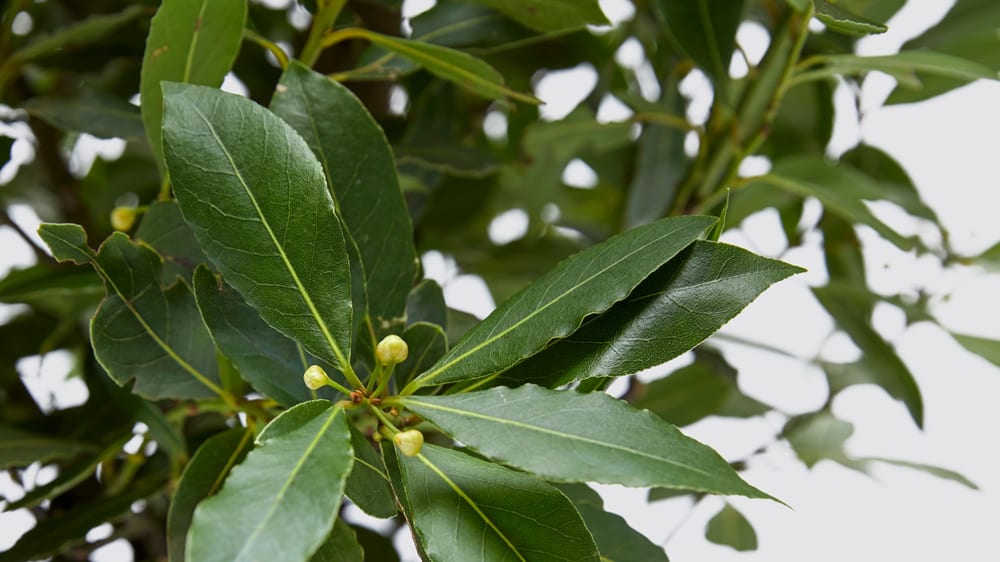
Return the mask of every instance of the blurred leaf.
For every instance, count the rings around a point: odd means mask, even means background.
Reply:
[[[810,468],[822,460],[833,460],[851,468],[860,469],[858,465],[849,460],[844,450],[845,441],[853,434],[854,429],[851,423],[836,418],[831,412],[824,410],[819,412],[791,418],[786,424],[782,434],[789,442],[800,459]]]
[[[412,164],[432,170],[454,175],[476,178],[496,173],[500,167],[500,161],[492,155],[479,149],[462,146],[436,146],[402,145],[395,148],[397,162],[401,165]]]
[[[889,459],[878,457],[866,457],[866,458],[857,459],[861,462],[869,464],[874,463],[883,463],[915,470],[929,474],[938,478],[954,482],[973,490],[980,490],[976,484],[960,473],[947,469],[931,465],[900,460]]]
[[[107,295],[91,322],[91,336],[97,359],[120,386],[135,378],[134,392],[148,398],[190,398],[220,394],[214,348],[202,322],[189,289],[182,281],[165,290],[160,289],[161,260],[148,246],[134,243],[119,231],[107,239],[96,253],[87,246],[86,235],[79,225],[45,224],[38,231],[57,260],[91,264],[105,282]]]
[[[398,555],[390,537],[384,536],[363,526],[352,527],[356,534],[357,539],[363,549],[365,562],[400,562]]]
[[[177,277],[183,278],[186,282],[191,283],[194,270],[201,263],[214,270],[214,266],[207,258],[199,245],[191,228],[184,220],[176,201],[156,201],[150,205],[135,233],[135,238],[148,244],[163,258],[163,269],[161,283],[165,286],[172,284]]]
[[[328,538],[312,556],[308,561],[312,562],[364,562],[365,554],[353,528],[342,520],[338,518]]]
[[[15,139],[4,135],[0,135],[0,170],[11,160],[13,146]]]
[[[737,510],[731,504],[726,503],[720,512],[715,515],[708,521],[705,532],[706,539],[714,543],[729,546],[738,551],[743,552],[756,550],[758,546],[756,534],[750,522]]]
[[[305,142],[283,120],[248,99],[200,86],[169,84],[165,87],[164,147],[168,166],[178,202],[205,252],[219,268],[224,277],[269,324],[296,341],[314,355],[348,370],[352,331],[351,276],[344,236],[320,165]]]
[[[166,526],[167,549],[170,562],[183,562],[185,558],[185,550],[187,535],[197,504],[218,492],[232,468],[240,463],[253,447],[253,432],[247,428],[238,427],[215,435],[202,444],[187,465],[178,483],[170,503]]]
[[[390,487],[390,483],[381,456],[368,440],[354,424],[348,424],[350,432],[354,458],[353,468],[345,484],[345,493],[358,507],[371,516],[385,519],[393,517],[399,512]]]
[[[604,25],[609,23],[601,9],[597,0],[473,0],[474,2],[485,5],[500,11],[517,21],[531,28],[541,31],[555,31],[578,28],[588,25]]]
[[[485,562],[510,559],[527,561],[556,560],[572,560],[576,562],[599,562],[598,551],[580,516],[565,495],[543,480],[452,450],[426,443],[416,457],[399,456],[393,448],[385,447],[386,464],[394,475],[398,495],[405,497],[404,507],[419,548],[428,562]],[[456,540],[455,537],[467,537],[472,540]]]
[[[55,459],[70,458],[82,453],[97,453],[92,445],[73,440],[28,432],[12,427],[0,425],[0,468],[25,467],[34,462],[44,462]]]
[[[68,132],[83,132],[102,138],[120,137],[130,140],[140,140],[145,138],[145,132],[138,107],[114,97],[94,90],[85,90],[81,95],[71,98],[50,98],[38,97],[30,99],[20,107],[54,126]]]
[[[744,0],[695,0],[683,1],[661,0],[657,3],[664,15],[670,31],[682,48],[716,85],[716,92],[725,92],[729,79],[729,68],[736,41],[736,32],[743,18]],[[728,93],[719,96],[725,97]]]
[[[774,160],[797,154],[807,153],[819,156],[824,155],[833,131],[834,119],[834,110],[833,95],[836,82],[833,78],[802,83],[789,89],[783,98],[766,140],[761,149],[762,154]]]
[[[676,196],[676,191],[687,172],[689,161],[684,150],[685,131],[652,122],[646,122],[637,143],[638,149],[635,164],[635,171],[629,184],[625,212],[625,228],[630,228],[650,222],[666,215]],[[657,106],[659,110],[672,114],[682,114],[686,101],[678,90],[668,86]]]
[[[1000,367],[1000,340],[978,337],[951,332],[952,337],[967,350],[978,355],[997,366]]]
[[[189,559],[200,562],[266,560],[277,562],[301,561],[313,554],[326,540],[337,518],[346,479],[354,462],[344,410],[322,400],[303,403],[284,412],[272,421],[257,438],[257,447],[229,474],[220,492],[202,502],[196,510],[187,541],[186,553]],[[248,509],[247,498],[253,502]]]
[[[664,363],[696,346],[735,316],[770,285],[801,271],[798,267],[758,256],[737,247],[705,241],[697,241],[649,276],[625,299],[599,315],[590,318],[574,333],[550,344],[542,351],[501,374],[496,382],[509,385],[531,382],[550,387],[596,376],[624,376]]]
[[[505,302],[486,319],[475,327],[431,369],[414,381],[416,387],[480,378],[499,372],[539,351],[552,339],[567,336],[578,328],[586,315],[605,311],[623,298],[646,277],[681,251],[714,224],[714,218],[689,216],[661,220],[632,230],[576,254]]]
[[[411,290],[408,298],[406,308],[407,324],[411,325],[418,322],[425,322],[447,328],[447,310],[442,288],[433,279],[424,279]]]
[[[143,15],[149,13],[147,6],[133,5],[127,7],[119,13],[103,15],[95,15],[85,19],[54,30],[50,33],[37,35],[26,45],[14,53],[10,57],[2,66],[21,64],[57,52],[65,50],[71,51],[78,48],[98,41],[104,38]]]
[[[922,199],[915,185],[902,165],[887,153],[875,147],[864,144],[860,144],[843,155],[840,160],[852,166],[878,182],[882,195],[888,200],[897,204],[912,215],[939,224],[939,220],[934,210],[929,207]]]
[[[583,484],[564,484],[557,486],[574,504],[589,529],[600,552],[602,562],[669,562],[664,549],[630,527],[624,518],[616,514],[605,511],[603,500],[594,490]]]
[[[802,75],[819,76],[823,77],[835,75],[857,75],[872,71],[884,72],[895,78],[901,87],[916,90],[920,90],[928,76],[942,77],[956,81],[960,85],[979,79],[998,80],[998,74],[996,70],[972,60],[947,54],[929,51],[902,51],[893,55],[877,56],[831,55],[822,56],[825,66],[818,70],[808,71]]]
[[[249,306],[236,291],[204,267],[198,267],[194,277],[194,294],[201,314],[214,342],[239,370],[240,375],[258,391],[287,407],[314,398],[302,380],[307,360],[296,343],[276,331],[262,320],[256,310]]]
[[[526,385],[513,389],[498,387],[489,390],[442,396],[408,396],[399,400],[405,407],[434,423],[456,440],[484,455],[505,464],[531,472],[550,480],[564,482],[594,482],[632,486],[652,486],[687,489],[722,494],[764,498],[769,496],[744,482],[714,450],[684,435],[675,427],[648,412],[639,410],[602,392],[582,394],[572,390],[555,391],[532,385]]]
[[[0,302],[8,304],[23,303],[54,314],[70,316],[74,313],[96,304],[104,294],[103,285],[99,276],[90,271],[82,271],[76,267],[54,266],[47,264],[38,264],[22,270],[11,270],[0,282]]]
[[[230,69],[240,48],[247,11],[247,0],[164,0],[151,22],[142,64],[140,88],[140,105],[143,123],[158,166],[164,163],[161,130],[164,109],[161,81],[169,81],[218,87]]]
[[[447,335],[448,336],[449,348],[453,346],[464,337],[466,333],[482,321],[479,318],[467,312],[450,308],[448,308],[447,313],[448,322]]]
[[[816,11],[815,16],[832,31],[853,35],[880,34],[886,32],[889,28],[883,23],[874,21],[840,6],[840,2],[823,0],[814,0]]]

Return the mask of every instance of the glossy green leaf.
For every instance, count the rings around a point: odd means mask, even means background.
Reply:
[[[486,319],[475,327],[431,369],[415,381],[418,386],[481,378],[501,371],[542,349],[550,340],[567,336],[576,330],[587,315],[602,312],[627,296],[635,286],[691,243],[715,223],[711,217],[686,216],[662,220],[631,230],[581,252],[570,258],[505,302]]]
[[[73,440],[28,432],[12,427],[0,425],[0,468],[21,467],[27,466],[34,462],[43,462],[54,459],[65,458],[70,458],[82,453],[95,452],[93,446]]]
[[[704,241],[697,241],[651,275],[626,298],[604,313],[589,320],[573,334],[550,345],[544,350],[500,375],[497,382],[510,385],[529,382],[551,387],[591,377],[628,375],[661,364],[693,348],[734,317],[770,285],[802,270],[795,266],[761,257],[738,247]]]
[[[714,543],[731,547],[736,550],[742,552],[752,551],[758,549],[757,537],[753,527],[745,516],[727,502],[720,512],[709,520],[706,527],[705,535],[708,540]]]
[[[394,373],[396,380],[403,386],[418,375],[426,371],[447,352],[447,335],[440,326],[423,322],[419,322],[407,327],[402,336],[409,346],[409,353],[406,361],[396,366]]]
[[[693,0],[685,1],[659,0],[659,4],[671,33],[683,49],[693,60],[715,83],[718,91],[722,91],[729,80],[729,67],[736,43],[735,38],[737,30],[743,18],[744,0]]]
[[[82,132],[103,138],[120,137],[132,140],[145,138],[145,132],[140,116],[139,108],[122,100],[94,91],[87,91],[76,98],[45,98],[37,97],[28,100],[21,108],[60,129],[71,132]]]
[[[332,531],[327,539],[308,561],[312,562],[365,562],[365,553],[359,542],[354,529],[340,518],[335,523]]]
[[[231,471],[220,492],[204,501],[197,507],[187,540],[186,558],[194,562],[267,560],[274,562],[301,562],[318,550],[333,528],[343,495],[344,483],[351,470],[353,458],[345,411],[324,400],[303,403],[286,411],[273,420],[257,438],[257,446],[242,463]]]
[[[230,69],[240,48],[247,11],[247,0],[164,0],[151,22],[142,64],[140,87],[141,114],[148,138],[158,164],[163,163],[163,140],[161,134],[164,107],[161,82],[168,81],[218,87]]]
[[[407,300],[406,309],[407,323],[411,325],[420,322],[435,324],[443,328],[447,328],[447,309],[442,288],[434,280],[425,279],[411,290]]]
[[[204,442],[188,463],[172,496],[167,517],[166,527],[167,549],[170,562],[183,562],[185,557],[186,538],[197,504],[218,492],[232,468],[239,464],[253,447],[253,432],[247,428],[237,427],[213,436]]]
[[[882,23],[867,18],[841,6],[839,2],[824,0],[813,0],[816,9],[815,17],[825,24],[830,30],[842,33],[855,35],[878,34],[886,32],[889,28]]]
[[[714,450],[682,434],[675,427],[646,411],[636,410],[626,403],[599,392],[582,394],[572,391],[553,391],[531,384],[514,389],[499,387],[484,391],[442,396],[409,396],[401,401],[405,407],[430,420],[455,439],[484,455],[506,464],[537,474],[549,480],[565,482],[595,482],[633,486],[656,486],[762,498],[769,496],[744,482]]]
[[[382,518],[389,518],[394,516],[399,512],[390,486],[390,482],[380,455],[365,436],[353,424],[349,424],[352,445],[354,453],[354,464],[350,475],[346,482],[345,494],[360,508],[371,516]]]
[[[214,347],[202,322],[190,290],[182,281],[165,290],[160,288],[162,262],[157,254],[147,246],[134,243],[124,234],[117,232],[107,239],[96,253],[87,246],[86,236],[81,226],[68,224],[45,224],[38,232],[49,246],[57,260],[92,265],[105,282],[107,295],[91,322],[90,333],[96,355],[101,364],[121,386],[135,378],[134,392],[151,399],[204,397],[223,393],[219,386]]]
[[[157,201],[150,205],[135,233],[135,238],[148,244],[157,251],[164,263],[161,282],[164,286],[171,285],[178,275],[190,284],[196,267],[201,263],[213,267],[199,245],[191,228],[184,220],[176,201]]]
[[[770,173],[748,184],[747,188],[761,183],[799,197],[816,197],[823,205],[826,210],[837,215],[850,222],[870,226],[884,238],[904,250],[912,249],[915,244],[914,240],[903,236],[876,218],[863,202],[886,199],[879,185],[868,177],[844,164],[835,164],[816,157],[791,157],[776,163]]]
[[[497,70],[487,63],[461,51],[429,43],[385,35],[365,29],[351,29],[351,36],[362,38],[378,46],[420,65],[432,74],[442,79],[453,83],[478,95],[491,99],[501,100],[509,98],[531,104],[537,104],[538,100],[531,96],[514,91],[506,87],[502,76]]]
[[[895,349],[878,334],[871,325],[870,312],[871,308],[868,294],[852,287],[838,284],[831,284],[825,287],[813,288],[813,293],[826,310],[831,314],[839,327],[844,330],[864,353],[858,361],[845,365],[826,365],[831,387],[831,392],[835,393],[851,384],[870,383],[879,385],[893,397],[903,402],[917,425],[923,427],[923,404],[921,392],[910,370],[900,358]]]
[[[277,332],[263,321],[257,312],[247,304],[238,293],[204,267],[198,267],[194,277],[194,294],[203,318],[218,348],[229,358],[239,371],[240,375],[258,391],[286,406],[291,406],[314,397],[303,383],[302,374],[308,365],[304,364],[306,360],[296,343]]]
[[[270,107],[304,138],[323,165],[328,185],[338,203],[338,209],[347,231],[359,247],[368,297],[368,309],[375,327],[403,315],[407,297],[416,274],[417,261],[409,215],[400,191],[392,153],[381,129],[359,100],[342,85],[296,62],[291,64],[282,77]]]
[[[352,311],[350,268],[344,239],[322,168],[305,142],[281,119],[250,100],[205,87],[167,84],[165,90],[164,144],[167,164],[178,202],[206,254],[218,266],[224,277],[269,324],[300,343],[311,353],[331,363],[349,368],[348,355],[351,349]]]
[[[557,486],[574,504],[589,529],[600,552],[602,562],[669,562],[664,549],[630,527],[624,518],[614,513],[605,511],[603,500],[595,491],[583,484],[564,484]]]
[[[604,25],[609,23],[601,9],[598,0],[472,0],[475,2],[496,9],[529,28],[544,32],[580,28],[586,25]]]
[[[710,415],[737,417],[750,417],[764,414],[771,408],[742,394],[737,384],[736,371],[720,355],[710,352],[699,352],[695,362],[649,384],[634,402],[636,408],[647,409],[672,424],[679,426],[689,425]]]
[[[452,450],[426,443],[417,457],[398,456],[393,449],[385,448],[388,465],[404,493],[407,516],[424,559],[430,562],[489,562],[499,560],[516,560],[526,562],[560,561],[599,562],[597,548],[582,519],[566,496],[543,480]]]
[[[1000,340],[985,338],[951,332],[951,334],[954,339],[967,350],[978,355],[997,366],[1000,367]]]

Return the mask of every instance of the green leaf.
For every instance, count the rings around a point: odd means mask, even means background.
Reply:
[[[501,100],[511,98],[528,104],[538,104],[538,100],[532,96],[511,90],[506,87],[502,76],[497,70],[487,63],[461,51],[429,43],[385,35],[361,28],[350,28],[350,36],[361,38],[420,65],[432,74],[444,80],[451,82],[476,94],[490,99]]]
[[[895,349],[872,328],[870,320],[871,298],[868,293],[851,286],[833,283],[825,287],[813,288],[813,293],[838,324],[864,353],[857,362],[845,365],[825,365],[833,394],[852,384],[871,383],[879,385],[893,397],[905,404],[911,416],[919,427],[923,427],[923,403],[920,390],[910,370],[900,358]]]
[[[347,353],[351,352],[352,310],[350,268],[344,239],[322,168],[304,141],[283,120],[248,99],[205,87],[165,84],[164,144],[167,164],[180,207],[205,252],[219,268],[224,277],[270,325],[302,344],[309,352],[344,369],[350,369]]]
[[[385,447],[386,461],[405,497],[405,508],[418,545],[429,562],[484,562],[500,560],[517,560],[525,562],[569,560],[599,562],[598,551],[580,516],[567,498],[550,484],[530,475],[514,471],[460,452],[425,443],[421,453],[414,457],[397,456],[393,448]]]
[[[70,132],[84,132],[103,138],[120,137],[132,140],[145,138],[145,131],[140,117],[139,108],[120,99],[95,91],[86,91],[76,98],[46,98],[38,97],[30,99],[20,107],[24,110],[58,128]]]
[[[672,424],[679,426],[689,425],[710,415],[737,417],[749,417],[761,415],[771,409],[767,406],[742,394],[737,384],[736,371],[719,355],[713,352],[698,351],[695,362],[649,384],[634,402],[636,408],[647,409]]]
[[[605,511],[603,500],[594,490],[583,484],[564,484],[557,486],[574,504],[589,529],[600,552],[602,562],[669,562],[664,549],[630,527],[624,518],[616,514]]]
[[[15,139],[4,135],[0,135],[0,170],[11,160],[13,146]]]
[[[979,255],[972,258],[967,258],[970,262],[981,266],[990,272],[1000,272],[1000,243],[997,243],[983,252]]]
[[[500,375],[498,382],[512,385],[530,381],[552,387],[589,377],[627,375],[661,364],[693,348],[734,317],[770,285],[803,270],[782,262],[761,257],[738,247],[698,240],[651,275],[626,298],[606,312],[589,320],[577,331]]]
[[[921,463],[877,457],[865,457],[857,460],[868,465],[872,463],[882,463],[911,469],[923,472],[942,479],[952,481],[973,490],[980,490],[976,484],[960,473],[940,467]]]
[[[21,303],[28,304],[36,308],[59,315],[73,311],[79,311],[96,304],[104,294],[103,285],[99,276],[91,271],[83,271],[75,267],[54,266],[47,264],[38,264],[22,270],[11,270],[0,282],[0,302],[8,304]]]
[[[863,202],[867,200],[872,201],[886,198],[878,184],[865,175],[842,163],[836,164],[814,157],[802,156],[788,158],[777,162],[770,173],[749,183],[744,189],[761,184],[801,197],[816,197],[824,206],[826,210],[852,223],[864,224],[872,228],[885,239],[904,250],[911,250],[915,244],[914,240],[903,236],[876,218]]]
[[[921,198],[917,188],[902,165],[887,153],[875,147],[864,144],[859,145],[841,156],[841,161],[846,163],[866,174],[878,183],[882,194],[886,199],[898,205],[912,215],[939,224],[938,215]]]
[[[358,540],[355,530],[340,518],[335,523],[332,531],[327,539],[313,555],[309,560],[313,562],[364,562],[365,558],[364,550]]]
[[[499,462],[537,474],[549,480],[564,482],[595,482],[633,486],[655,486],[761,498],[771,497],[745,483],[715,451],[683,434],[675,427],[646,411],[636,410],[626,403],[600,392],[583,394],[572,391],[553,391],[531,384],[514,389],[499,387],[484,391],[442,396],[408,396],[400,401],[405,407],[433,422],[454,439]]]
[[[273,420],[257,438],[257,446],[240,465],[233,469],[219,493],[202,502],[195,511],[193,522],[187,540],[186,559],[197,562],[266,560],[274,562],[301,562],[318,550],[333,528],[343,495],[344,484],[354,462],[344,410],[320,400],[304,403],[286,411]]]
[[[104,15],[96,15],[55,30],[48,34],[36,35],[32,41],[10,56],[10,58],[3,66],[15,63],[19,64],[55,53],[75,49],[102,40],[117,30],[143,15],[148,13],[149,9],[145,6],[139,5],[132,5],[117,13]]]
[[[445,301],[442,288],[433,280],[426,278],[410,291],[406,306],[407,325],[411,325],[420,322],[424,322],[437,325],[443,328],[447,328],[447,313],[448,309]]]
[[[828,78],[801,83],[788,89],[782,100],[776,116],[761,150],[761,154],[769,157],[774,161],[796,154],[809,153],[819,156],[824,155],[833,131],[835,115],[833,100],[834,90],[837,84],[836,79]]]
[[[832,31],[853,35],[880,34],[887,31],[888,27],[881,23],[867,18],[842,7],[836,1],[814,0],[816,11],[815,16]]]
[[[353,528],[359,543],[363,549],[366,562],[400,562],[397,551],[392,543],[392,538],[384,536],[365,527],[357,526]]]
[[[633,229],[583,251],[568,259],[505,302],[486,319],[475,327],[431,369],[414,381],[416,387],[484,377],[501,371],[542,349],[550,340],[567,336],[578,328],[585,316],[605,311],[616,302],[622,300],[645,278],[680,252],[714,224],[715,218],[686,216],[662,220]]]
[[[998,74],[996,70],[971,60],[946,54],[929,51],[902,51],[893,55],[875,56],[835,55],[825,55],[822,59],[826,64],[822,69],[808,71],[796,79],[801,80],[804,76],[815,77],[823,77],[835,75],[858,75],[872,71],[884,72],[895,78],[901,87],[916,90],[922,89],[927,76],[943,77],[956,81],[961,85],[979,79],[998,80]]]
[[[177,277],[182,278],[190,284],[197,265],[204,264],[213,267],[199,245],[192,230],[184,220],[179,207],[175,201],[156,201],[148,208],[135,234],[136,239],[147,243],[160,255],[164,262],[161,283],[166,286],[172,284]]]
[[[378,328],[382,323],[403,316],[407,297],[416,275],[417,261],[409,215],[400,190],[392,153],[381,129],[359,100],[346,88],[325,76],[312,71],[298,62],[293,62],[284,73],[270,105],[271,109],[302,136],[323,165],[327,182],[338,204],[337,208],[347,230],[360,250],[368,297],[368,308],[373,325]]]
[[[23,467],[27,466],[34,462],[44,462],[55,459],[70,458],[82,453],[96,453],[93,446],[73,440],[32,433],[8,426],[0,425],[0,468]]]
[[[178,483],[170,503],[166,525],[167,550],[170,562],[183,562],[185,558],[185,550],[187,535],[197,504],[216,493],[233,467],[239,464],[253,447],[253,432],[247,428],[237,427],[213,436],[204,442],[188,463]]]
[[[684,151],[684,141],[686,132],[677,128],[651,122],[645,124],[637,143],[638,147],[635,164],[636,168],[629,185],[625,211],[625,227],[630,228],[650,222],[666,215],[676,196],[677,188],[685,176],[690,162]],[[674,114],[683,113],[686,101],[675,87],[664,93],[665,98],[658,103],[663,111]]]
[[[782,434],[793,448],[800,459],[810,468],[822,460],[832,460],[854,469],[860,468],[848,458],[844,449],[845,442],[854,433],[853,425],[837,418],[830,412],[826,410],[792,418],[785,425]]]
[[[381,456],[362,433],[353,424],[349,424],[352,445],[354,453],[354,465],[346,484],[345,493],[357,506],[370,515],[381,518],[391,518],[399,512],[390,487],[389,477],[386,473]]]
[[[609,23],[597,0],[472,0],[475,2],[495,9],[524,25],[537,31],[546,32],[575,29],[590,25],[605,25]]]
[[[682,48],[693,60],[714,82],[721,98],[729,93],[722,94],[729,79],[730,62],[735,48],[735,38],[737,30],[743,18],[744,0],[691,0],[685,1],[659,0],[658,4],[663,13],[671,33]]]
[[[706,527],[705,536],[710,542],[731,547],[740,552],[754,551],[758,548],[757,537],[753,527],[745,516],[727,502],[720,512],[709,520]]]
[[[978,355],[997,366],[1000,367],[1000,340],[978,337],[951,332],[952,337],[967,350]]]
[[[92,342],[98,361],[121,386],[135,378],[134,392],[151,399],[204,397],[223,393],[219,386],[214,347],[202,322],[189,289],[182,281],[165,290],[160,288],[162,262],[157,254],[147,246],[133,243],[124,233],[117,232],[107,239],[96,254],[87,245],[85,232],[78,224],[44,224],[38,231],[58,261],[72,261],[77,264],[90,263],[104,280],[107,293],[91,322],[90,331]]]
[[[239,371],[240,375],[257,390],[285,406],[291,406],[314,397],[303,383],[302,374],[308,365],[297,344],[276,331],[264,322],[255,310],[245,303],[238,293],[204,267],[198,267],[194,277],[194,293],[198,307],[216,345],[229,358]]]
[[[163,140],[161,134],[164,107],[161,82],[168,81],[218,87],[230,69],[240,48],[247,11],[247,0],[164,0],[151,22],[142,64],[140,83],[140,108],[147,135],[158,165],[163,163]]]
[[[447,352],[447,336],[440,326],[423,322],[419,322],[407,327],[402,336],[409,346],[409,353],[407,359],[395,368],[394,375],[402,387],[418,375],[426,371]]]

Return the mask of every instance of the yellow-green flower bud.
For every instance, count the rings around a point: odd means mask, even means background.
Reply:
[[[330,380],[327,374],[323,368],[317,365],[312,365],[304,372],[303,379],[306,386],[312,390],[317,390],[329,384]]]
[[[379,363],[385,366],[392,366],[401,363],[406,360],[408,353],[408,346],[404,340],[396,335],[389,335],[382,339],[378,344],[376,350],[376,356]]]
[[[114,229],[120,231],[129,231],[133,226],[137,217],[137,210],[133,207],[117,207],[112,210],[110,218],[111,224]]]
[[[393,436],[393,440],[403,455],[411,457],[415,456],[420,453],[424,440],[423,434],[419,430],[411,429],[410,430],[402,431]]]

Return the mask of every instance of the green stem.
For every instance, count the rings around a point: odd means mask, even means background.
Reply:
[[[272,53],[277,60],[282,70],[287,69],[289,62],[288,56],[280,46],[254,31],[246,28],[243,31],[243,38],[260,46]]]
[[[341,11],[346,4],[348,0],[319,0],[317,13],[315,14],[308,38],[299,58],[303,63],[310,67],[314,66],[322,50],[327,46],[324,39],[328,31],[335,23]]]
[[[386,427],[390,428],[393,434],[397,433],[400,431],[384,412],[377,406],[372,405],[369,401],[368,408],[382,423]]]
[[[378,397],[384,392],[388,385],[388,383],[391,379],[394,371],[395,365],[391,365],[388,369],[381,371],[378,385],[371,396]]]

